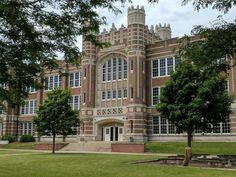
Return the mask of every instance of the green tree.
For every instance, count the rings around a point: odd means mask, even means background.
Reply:
[[[120,1],[121,5],[130,0],[91,0],[87,1],[79,0],[72,0],[68,1],[58,0],[1,0],[0,5],[0,85],[6,84],[7,89],[0,87],[0,102],[7,101],[9,106],[17,110],[22,103],[22,99],[28,96],[28,94],[24,88],[35,85],[35,80],[42,71],[44,69],[51,69],[57,67],[56,57],[58,53],[62,53],[66,63],[73,63],[78,64],[82,54],[76,44],[78,35],[83,35],[85,40],[89,41],[100,47],[104,46],[104,43],[101,43],[96,40],[95,34],[99,32],[99,26],[106,23],[106,17],[100,17],[96,10],[99,8],[105,8],[118,14],[121,11],[113,4]]]
[[[191,40],[191,37],[185,36],[180,41],[180,48],[179,52],[182,57],[192,60],[197,66],[202,67],[207,67],[214,70],[218,72],[227,72],[229,68],[230,68],[236,65],[236,21],[232,23],[228,23],[221,18],[223,17],[219,17],[218,19],[214,21],[212,27],[196,26],[192,31],[192,35],[197,36],[199,40]],[[210,5],[214,9],[228,13],[229,9],[236,5],[236,0],[211,0],[213,1],[205,0],[184,0],[182,5],[185,5],[191,1],[193,1],[193,6],[194,4],[195,9],[199,10],[202,8],[208,8]],[[227,57],[229,62],[225,63],[218,63],[219,59]]]
[[[63,135],[63,137],[67,136],[69,134],[73,133],[73,129],[71,128],[78,126],[79,120],[77,111],[73,111],[69,104],[70,95],[70,91],[68,90],[67,90],[56,89],[48,93],[48,98],[44,101],[43,105],[39,105],[39,109],[37,112],[38,116],[34,117],[34,122],[36,125],[36,130],[42,134],[40,135],[45,135],[52,136],[53,138],[53,146],[52,153],[55,153],[55,139],[56,135]]]
[[[226,93],[224,84],[225,76],[223,75],[204,72],[197,67],[189,61],[183,61],[177,68],[175,72],[171,76],[169,80],[167,81],[165,87],[161,91],[160,101],[157,105],[157,109],[161,114],[166,115],[168,119],[176,126],[178,132],[187,132],[187,144],[191,149],[191,143],[194,130],[199,129],[204,131],[211,128],[209,124],[215,125],[220,122],[224,122],[228,117],[230,113],[230,107],[232,102],[232,98]]]
[[[200,8],[209,8],[207,7],[212,6],[213,9],[216,9],[220,11],[224,11],[226,13],[228,12],[230,8],[232,8],[235,4],[236,6],[236,0],[183,0],[182,4],[185,5],[190,2],[193,1],[193,6],[194,6],[196,10],[200,10]]]

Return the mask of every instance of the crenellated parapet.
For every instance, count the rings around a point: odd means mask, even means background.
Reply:
[[[172,35],[170,24],[163,24],[165,25],[158,24],[160,25],[156,25],[155,28],[155,33],[157,37],[158,35],[160,39],[163,40],[171,39]]]

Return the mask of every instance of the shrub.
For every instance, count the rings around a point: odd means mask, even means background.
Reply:
[[[20,139],[20,142],[34,142],[35,140],[35,138],[31,135],[22,135]]]
[[[16,137],[14,136],[8,135],[4,135],[6,136],[2,136],[1,140],[8,140],[10,144],[11,143],[16,141]]]

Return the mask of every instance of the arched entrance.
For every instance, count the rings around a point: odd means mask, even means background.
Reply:
[[[105,120],[98,122],[97,123],[97,131],[98,139],[102,141],[123,141],[124,127],[124,123],[120,121],[116,120],[112,119],[114,120]]]

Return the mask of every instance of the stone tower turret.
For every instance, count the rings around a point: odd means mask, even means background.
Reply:
[[[146,112],[140,111],[146,109],[145,104],[146,77],[145,70],[145,58],[146,60],[145,51],[145,38],[147,31],[145,25],[145,11],[143,7],[139,8],[139,6],[136,8],[132,7],[128,9],[128,28],[127,53],[128,67],[129,65],[128,85],[129,89],[128,94],[129,99],[127,107],[127,125],[126,139],[131,138],[135,141],[146,141],[146,124],[147,116]]]
[[[128,8],[128,25],[137,24],[145,25],[145,11],[143,6],[142,5],[140,9],[138,5],[137,8],[134,8],[134,6],[132,6]]]
[[[87,41],[83,38],[83,50],[84,54],[82,58],[81,65],[82,74],[81,89],[81,99],[82,99],[81,103],[80,116],[84,118],[81,119],[81,134],[87,136],[83,136],[85,139],[90,140],[94,140],[93,133],[93,119],[92,117],[93,113],[93,109],[95,105],[95,76],[96,64],[95,66],[96,58],[96,47],[91,42]]]
[[[160,23],[159,25],[156,25],[155,31],[156,35],[160,37],[161,41],[162,40],[170,39],[172,34],[170,24],[164,24],[164,25],[163,27]]]

